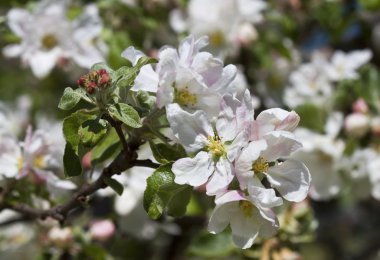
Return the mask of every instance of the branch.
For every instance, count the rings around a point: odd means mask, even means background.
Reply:
[[[102,118],[106,120],[110,123],[112,127],[114,127],[121,142],[125,153],[129,153],[129,149],[128,144],[125,138],[125,136],[122,130],[122,126],[121,128],[122,123],[113,119],[108,113],[106,113],[102,115]]]
[[[11,204],[7,204],[2,207],[12,209],[26,216],[31,219],[35,219],[37,218],[44,219],[48,217],[51,217],[63,223],[70,212],[78,207],[83,206],[86,201],[88,196],[93,194],[98,190],[107,187],[104,179],[120,173],[136,165],[137,154],[136,151],[140,144],[138,141],[132,138],[126,145],[127,145],[129,153],[121,152],[117,156],[108,167],[104,168],[101,174],[97,180],[90,184],[82,186],[67,202],[47,210],[36,209],[24,204],[19,204],[15,205]]]
[[[151,168],[157,169],[160,165],[160,164],[155,163],[151,160],[149,159],[145,159],[147,160],[136,160],[134,166],[146,167]]]

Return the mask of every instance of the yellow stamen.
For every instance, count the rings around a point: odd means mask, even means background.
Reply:
[[[176,102],[181,105],[185,106],[188,105],[192,105],[194,106],[197,102],[197,97],[196,95],[189,92],[186,87],[186,89],[181,90],[177,90],[175,93],[175,102]]]
[[[58,45],[58,41],[56,37],[52,34],[47,34],[42,38],[41,43],[42,41],[42,46],[47,49],[51,49]]]
[[[268,168],[269,168],[269,164],[267,160],[260,156],[253,164],[252,167],[252,171],[253,169],[254,173],[263,173],[267,172]]]
[[[36,168],[40,169],[45,168],[46,165],[45,164],[44,157],[40,155],[36,157],[35,157],[33,161],[33,166]]]
[[[209,136],[208,138],[207,151],[210,151],[215,159],[218,159],[226,154],[226,151],[221,139],[217,136],[211,137],[213,136]]]
[[[18,171],[21,171],[22,167],[23,169],[24,163],[23,157],[19,157],[17,160],[17,167]]]
[[[209,40],[210,44],[216,47],[220,47],[224,43],[225,39],[223,33],[220,31],[215,31],[209,35]]]

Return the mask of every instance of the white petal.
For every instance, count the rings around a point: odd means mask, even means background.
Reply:
[[[219,59],[213,57],[213,55],[207,52],[201,52],[194,56],[194,58],[191,67],[192,69],[202,76],[204,82],[207,86],[211,86],[216,82],[217,82],[222,74],[223,70],[223,62]]]
[[[24,50],[23,45],[19,44],[11,44],[13,45],[9,45],[3,48],[3,55],[6,57],[11,58],[20,56]]]
[[[253,206],[251,213],[251,216],[246,216],[241,212],[238,214],[234,214],[231,218],[231,222],[230,222],[232,233],[233,241],[239,248],[245,249],[251,247],[254,241],[258,235],[262,220],[262,218],[257,208]]]
[[[274,189],[268,189],[263,186],[260,181],[260,180],[253,176],[249,179],[248,184],[248,190],[251,200],[255,202],[255,204],[261,207],[265,208],[269,208],[276,207],[282,205],[283,201],[281,198],[276,196]]]
[[[141,68],[141,69],[134,82],[134,86],[130,89],[133,91],[137,91],[139,90],[151,92],[157,92],[158,85],[159,81],[158,75],[153,69],[151,65],[146,65]]]
[[[223,68],[223,71],[221,76],[219,80],[212,85],[211,88],[215,91],[223,95],[225,94],[227,89],[229,85],[235,78],[237,74],[237,69],[235,65],[227,65],[227,66]]]
[[[209,233],[210,232],[214,234],[218,233],[222,231],[226,228],[230,221],[230,210],[231,204],[233,207],[233,203],[227,203],[225,204],[217,205],[213,211],[210,218],[208,226]]]
[[[234,201],[246,200],[242,191],[234,190],[230,191],[229,191],[223,194],[220,194],[217,196],[215,201],[216,205],[219,205]]]
[[[310,186],[311,178],[309,171],[305,165],[299,161],[291,159],[287,159],[285,162],[269,168],[267,178],[273,187],[277,189],[282,196],[286,199],[290,201],[299,202],[306,198]]]
[[[285,110],[278,108],[274,108],[270,109],[267,109],[262,112],[257,116],[256,120],[263,124],[271,124],[275,125],[275,130],[294,131],[297,126],[300,120],[300,118],[297,113],[293,111],[289,112]]]
[[[143,57],[147,56],[142,52],[141,51],[136,49],[132,46],[130,46],[122,52],[121,56],[126,59],[130,61],[134,67],[136,65],[138,60],[142,57]]]
[[[231,182],[233,178],[232,171],[232,165],[227,159],[221,158],[218,161],[215,166],[215,171],[206,186],[207,194],[208,195],[212,196],[227,190],[228,186]]]
[[[207,182],[208,178],[211,176],[215,169],[212,161],[209,157],[208,153],[201,151],[193,158],[183,158],[176,161],[172,166],[172,170],[175,175],[175,182],[179,184],[188,184],[195,187],[199,186]]]
[[[180,108],[178,104],[169,104],[166,109],[167,113],[167,117],[171,128],[174,134],[180,141],[182,145],[184,145],[187,150],[191,152],[194,152],[204,147],[207,141],[207,137],[214,136],[213,130],[204,112],[202,111],[197,111],[191,114],[187,112]]]
[[[264,138],[268,144],[268,148],[261,154],[265,159],[269,161],[273,161],[280,158],[288,156],[298,149],[302,147],[302,144],[298,141],[297,141],[295,137],[292,133],[284,131],[274,131],[265,135]]]
[[[56,63],[60,57],[61,51],[57,48],[54,49],[48,52],[44,52],[40,51],[35,53],[34,55],[30,57],[29,63],[31,68],[33,72],[36,77],[41,78],[46,77],[54,67],[55,67]]]

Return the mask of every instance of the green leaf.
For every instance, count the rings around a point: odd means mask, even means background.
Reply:
[[[220,233],[214,235],[206,231],[203,231],[198,235],[194,238],[188,249],[188,253],[193,256],[204,258],[216,258],[214,259],[223,258],[228,256],[236,249],[232,241],[230,232],[227,228],[226,230]]]
[[[317,131],[321,133],[324,131],[324,127],[327,115],[326,114],[322,109],[312,104],[304,104],[304,105],[297,107],[295,110],[299,115],[301,119],[300,122],[300,126],[308,128]]]
[[[142,126],[140,122],[140,118],[138,112],[131,106],[127,104],[123,103],[120,103],[112,105],[109,108],[109,112],[111,116],[115,119],[119,120],[128,126],[132,127],[133,128],[138,128]]]
[[[171,162],[173,162],[181,158],[186,157],[186,152],[182,146],[178,144],[172,145],[172,146],[167,144],[161,143],[156,144],[151,141],[149,143],[154,157],[159,163],[164,164]]]
[[[99,141],[107,132],[107,121],[106,121],[102,119],[96,118],[97,119],[84,121],[80,127],[79,126],[78,133],[79,137],[82,143],[86,146],[92,147],[99,142]]]
[[[114,190],[117,194],[121,196],[123,192],[124,188],[124,186],[116,180],[112,178],[108,177],[105,177],[104,180],[105,183]]]
[[[109,73],[113,73],[113,71],[106,63],[102,62],[94,64],[91,68],[91,71],[95,70],[104,69]]]
[[[95,165],[105,161],[106,160],[110,158],[117,153],[119,147],[121,147],[119,139],[117,134],[114,128],[111,128],[108,132],[108,133],[94,148],[91,153],[91,161],[92,165]]]
[[[64,155],[63,157],[64,171],[65,176],[69,177],[78,176],[82,173],[82,169],[81,162],[75,151],[70,143],[66,143]]]
[[[190,200],[192,191],[192,187],[188,185],[179,185],[174,182],[174,175],[171,170],[172,164],[167,164],[158,168],[147,180],[147,187],[144,193],[144,202],[143,200],[144,207],[148,214],[152,219],[156,219],[162,215],[165,212],[170,215],[175,217],[179,217],[185,214],[187,205]]]
[[[63,133],[65,138],[67,142],[71,144],[73,150],[76,152],[78,151],[78,146],[81,141],[80,137],[78,133],[79,129],[84,122],[88,120],[95,119],[96,115],[86,110],[79,110],[64,119],[63,124]]]
[[[75,107],[81,99],[81,95],[80,95],[70,87],[66,87],[68,88],[65,88],[63,95],[60,100],[58,106],[60,109],[65,110],[69,110]]]
[[[148,64],[157,63],[157,59],[149,57],[144,56],[139,59],[135,66],[131,67],[124,66],[118,69],[114,74],[114,78],[117,82],[117,86],[119,87],[123,87],[132,86],[135,80],[135,79],[139,72],[142,67]]]

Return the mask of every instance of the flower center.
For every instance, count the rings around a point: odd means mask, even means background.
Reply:
[[[184,106],[189,105],[194,105],[197,103],[197,99],[196,95],[191,93],[186,89],[182,90],[176,90],[175,93],[175,102],[177,102],[179,104]]]
[[[251,202],[244,200],[240,201],[239,204],[240,208],[243,213],[245,217],[250,217],[252,216],[252,212],[253,206]]]
[[[33,167],[40,169],[44,168],[46,166],[45,164],[44,157],[42,155],[38,155],[40,156],[35,157],[33,161]]]
[[[209,136],[208,138],[207,151],[211,152],[213,156],[214,159],[218,159],[222,156],[226,154],[226,150],[219,136]]]
[[[209,40],[210,44],[217,47],[222,45],[223,44],[225,39],[224,40],[224,36],[222,32],[220,31],[216,31],[212,33],[209,36]]]
[[[17,167],[18,171],[21,171],[24,165],[24,161],[22,156],[20,156],[17,160]]]
[[[42,45],[45,49],[49,49],[47,50],[54,48],[56,45],[57,47],[58,42],[57,38],[52,34],[47,34],[42,38],[41,43],[42,41]]]
[[[264,158],[260,156],[252,165],[252,169],[254,172],[255,173],[264,173],[268,171],[269,165],[268,161]]]

